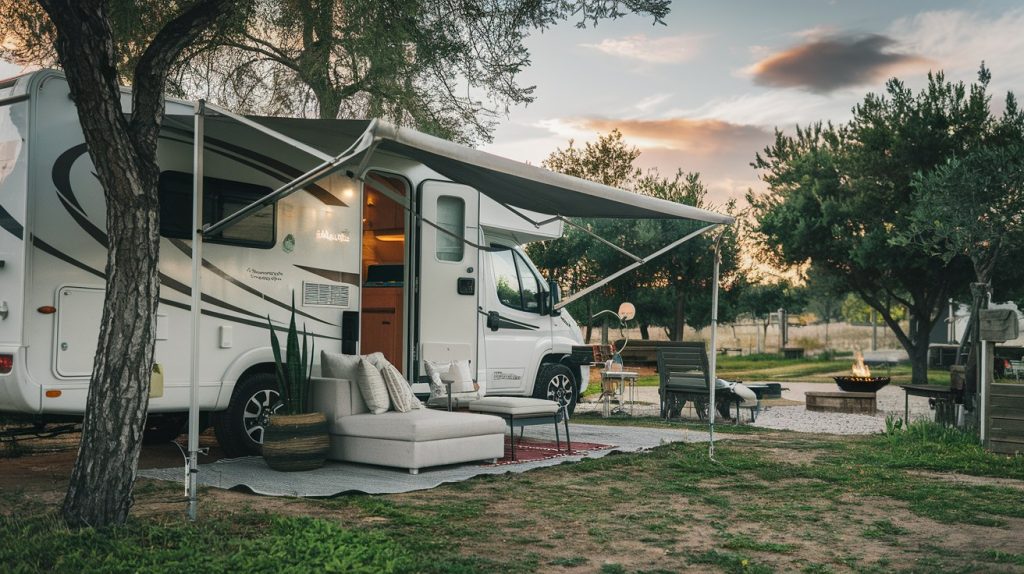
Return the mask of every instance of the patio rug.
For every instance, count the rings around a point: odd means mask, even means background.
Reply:
[[[562,440],[560,450],[557,442],[553,441],[529,437],[525,437],[516,440],[516,459],[512,460],[510,438],[507,434],[505,440],[505,453],[503,458],[498,460],[497,463],[482,465],[487,466],[519,464],[534,461],[552,459],[574,455],[581,455],[596,451],[616,449],[616,446],[598,443],[582,443],[573,441],[571,453],[567,448],[566,441]]]
[[[599,458],[615,452],[639,452],[672,442],[702,442],[708,439],[707,432],[672,428],[649,428],[572,424],[573,454],[564,456],[527,461],[516,464],[482,466],[478,463],[423,468],[417,476],[400,469],[353,463],[329,462],[319,469],[306,472],[279,472],[269,469],[261,457],[226,459],[199,465],[198,480],[201,486],[248,491],[261,495],[304,497],[327,497],[350,493],[387,494],[430,489],[442,484],[464,481],[476,476],[526,472],[546,467],[575,462],[588,458]],[[183,483],[183,466],[138,470],[139,477]],[[526,431],[527,440],[554,442],[555,436],[552,428],[545,426],[529,427]],[[605,450],[582,451],[583,445],[601,445]]]

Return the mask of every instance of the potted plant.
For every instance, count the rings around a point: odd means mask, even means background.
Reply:
[[[301,350],[296,324],[294,296],[293,292],[290,323],[287,331],[285,353],[283,357],[276,332],[268,316],[275,367],[278,382],[279,402],[274,408],[264,433],[262,452],[264,459],[270,468],[281,471],[296,471],[316,469],[322,466],[329,448],[329,439],[327,422],[323,412],[309,412],[309,398],[312,361],[311,349],[307,353],[307,333],[302,333]]]

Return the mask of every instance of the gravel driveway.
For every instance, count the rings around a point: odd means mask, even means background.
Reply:
[[[836,434],[868,434],[885,431],[885,419],[887,415],[904,417],[904,392],[897,385],[890,385],[877,392],[878,413],[874,415],[810,412],[803,405],[805,399],[804,394],[809,391],[839,391],[833,383],[783,383],[783,399],[802,403],[797,405],[763,407],[753,426],[813,433]],[[659,416],[659,399],[657,387],[637,387],[636,392],[636,402],[632,405],[626,404],[624,410],[628,415],[631,405],[635,416]],[[909,400],[910,420],[934,419],[934,413],[929,407],[927,398],[910,396]],[[595,412],[602,413],[605,404],[594,395],[578,405],[577,413]],[[693,409],[687,405],[682,415],[684,419],[698,420]],[[611,409],[614,413],[617,405],[613,399],[610,403]]]

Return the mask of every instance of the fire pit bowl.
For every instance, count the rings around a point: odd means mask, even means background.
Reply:
[[[841,390],[848,392],[860,392],[875,393],[890,383],[891,377],[851,376],[835,376],[834,379]]]

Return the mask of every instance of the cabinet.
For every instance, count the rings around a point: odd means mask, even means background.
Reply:
[[[361,354],[368,354],[381,351],[385,356],[399,371],[403,371],[402,351],[403,347],[403,325],[404,313],[401,287],[379,287],[375,288],[363,288],[362,297]]]

